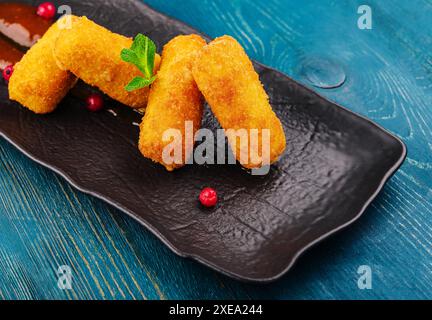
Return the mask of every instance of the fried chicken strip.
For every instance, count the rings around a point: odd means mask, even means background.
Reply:
[[[164,165],[167,170],[171,171],[184,165],[186,160],[192,152],[193,146],[188,147],[185,137],[185,122],[190,121],[193,125],[193,136],[200,127],[203,111],[203,99],[193,78],[191,69],[198,51],[207,43],[199,35],[188,35],[186,36],[179,36],[171,40],[163,49],[161,66],[156,79],[151,88],[147,109],[140,127],[139,149],[144,156]],[[163,156],[164,148],[171,143],[181,143],[182,158],[174,163],[165,161]],[[177,142],[169,141],[164,141],[164,133],[171,129],[181,132],[182,140]]]
[[[58,104],[75,84],[77,79],[73,74],[60,68],[59,67],[53,55],[53,48],[60,31],[59,24],[63,22],[59,20],[48,29],[44,36],[31,48],[27,52],[21,60],[14,67],[14,71],[9,81],[9,95],[10,99],[18,102],[32,111],[39,114],[45,114],[54,111]]]
[[[221,125],[225,129],[228,140],[235,156],[245,168],[254,169],[273,163],[279,158],[286,148],[286,139],[282,125],[269,103],[269,99],[250,60],[241,45],[233,38],[229,36],[223,36],[211,42],[200,51],[193,68],[193,76],[201,92],[204,96]],[[246,142],[241,141],[241,135],[237,135],[238,130],[247,130]],[[263,150],[268,149],[268,161],[263,156]],[[253,140],[253,130],[257,134],[257,138]]]
[[[131,92],[125,91],[125,86],[136,76],[142,76],[141,72],[133,65],[125,62],[119,57],[122,49],[131,47],[133,40],[124,36],[114,33],[84,17],[75,18],[71,28],[67,28],[61,31],[56,42],[54,52],[57,59],[64,69],[70,71],[78,77],[88,84],[96,87],[112,98],[124,104],[133,108],[145,108],[147,104],[149,92],[149,88],[147,87]],[[160,62],[160,57],[157,53],[155,59],[155,71],[157,70]]]

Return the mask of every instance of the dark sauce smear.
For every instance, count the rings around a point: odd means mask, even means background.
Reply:
[[[30,5],[15,3],[0,3],[0,71],[9,65],[13,65],[19,61],[20,61],[25,51],[39,40],[52,24],[54,21],[43,19],[36,14],[36,8]]]
[[[36,8],[30,5],[15,3],[0,3],[0,33],[12,40],[22,47],[30,47],[39,40],[52,24],[53,20],[47,20],[38,16],[36,13]]]
[[[2,70],[8,66],[9,65],[13,65],[19,61],[20,61],[23,55],[23,52],[21,51],[7,40],[0,37],[0,70]]]

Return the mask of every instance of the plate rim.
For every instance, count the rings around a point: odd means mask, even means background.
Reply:
[[[382,190],[391,177],[395,174],[405,161],[408,153],[406,144],[397,136],[372,120],[337,103],[317,92],[305,84],[301,83],[282,72],[262,63],[252,60],[258,66],[287,78],[303,89],[332,105],[332,108],[339,108],[353,116],[365,121],[370,125],[375,127],[384,134],[396,141],[402,147],[402,151],[398,159],[388,171],[386,171],[376,189],[364,203],[361,209],[351,219],[316,238],[300,249],[290,258],[285,268],[281,271],[273,276],[267,277],[256,277],[244,276],[236,272],[230,271],[211,262],[204,258],[192,253],[179,249],[176,245],[171,242],[158,230],[147,221],[130,210],[125,208],[114,200],[107,197],[99,193],[86,188],[79,183],[67,173],[61,169],[44,161],[37,158],[14,141],[0,128],[0,136],[31,160],[61,176],[64,180],[77,190],[101,200],[126,214],[148,230],[173,252],[180,257],[194,260],[202,264],[211,269],[221,273],[229,277],[245,282],[266,284],[280,279],[289,272],[304,253],[317,244],[353,224],[362,217],[366,210]],[[154,9],[148,5],[138,0],[130,0],[138,5],[151,10],[161,15],[174,22],[182,24],[202,35],[204,34],[196,30],[188,24]]]

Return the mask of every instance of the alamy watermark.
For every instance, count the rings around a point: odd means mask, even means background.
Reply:
[[[366,5],[362,5],[358,7],[357,13],[361,15],[358,19],[357,21],[357,25],[360,30],[371,30],[373,27],[372,14],[372,10],[370,6]]]
[[[357,279],[357,285],[360,290],[371,290],[372,288],[372,270],[370,266],[366,265],[360,265],[357,270],[357,274],[361,276]]]
[[[58,267],[57,274],[57,285],[60,290],[72,290],[72,270],[69,266],[65,265]]]
[[[185,121],[184,136],[182,130],[176,129],[169,129],[164,132],[162,138],[163,142],[168,143],[164,148],[162,152],[162,160],[166,165],[179,164],[191,164],[195,163],[201,165],[205,164],[209,165],[220,164],[236,164],[236,158],[242,165],[246,165],[257,168],[251,170],[251,175],[266,175],[270,169],[270,155],[271,133],[269,129],[220,129],[216,130],[216,135],[213,131],[204,128],[200,129],[194,134],[193,121]],[[225,136],[229,142],[228,154],[225,153],[226,141]],[[194,150],[194,146],[197,141],[201,143]],[[185,151],[183,155],[183,147]]]
[[[72,27],[72,8],[68,5],[62,5],[58,7],[57,12],[57,13],[62,15],[60,19],[58,21],[58,25],[59,29],[63,30],[66,29],[71,29]]]

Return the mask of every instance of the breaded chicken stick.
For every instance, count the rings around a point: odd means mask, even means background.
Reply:
[[[71,28],[67,28],[61,31],[55,46],[54,54],[64,69],[70,71],[85,82],[98,88],[112,98],[120,102],[133,108],[146,108],[150,88],[146,87],[132,92],[125,91],[125,87],[133,77],[140,76],[140,72],[134,65],[124,62],[120,57],[120,53],[122,49],[129,48],[133,41],[129,38],[112,32],[84,17],[81,17],[74,20]],[[155,70],[157,70],[160,60],[160,56],[156,54],[155,59]]]
[[[139,149],[144,156],[164,165],[167,170],[171,171],[184,165],[193,148],[187,148],[185,138],[185,122],[190,121],[194,127],[193,136],[200,127],[203,111],[203,100],[193,78],[191,69],[197,53],[207,43],[199,35],[189,35],[187,36],[179,36],[171,40],[163,49],[161,66],[156,79],[151,88],[147,108],[140,129]],[[177,146],[182,149],[182,160],[168,163],[163,158],[164,148],[173,141],[164,141],[164,133],[171,129],[178,130],[182,135],[181,145]]]
[[[53,47],[58,35],[60,31],[59,26],[60,20],[57,23],[53,24],[45,34],[24,56],[14,67],[14,71],[9,81],[9,95],[11,100],[15,100],[34,112],[40,114],[44,114],[52,112],[68,92],[76,84],[76,77],[70,72],[60,69],[53,55]]]
[[[201,92],[204,96],[221,125],[227,131],[227,137],[236,157],[245,168],[255,169],[275,162],[285,150],[286,140],[283,128],[280,121],[270,106],[268,97],[250,60],[241,45],[234,39],[228,36],[224,36],[214,40],[200,51],[193,68],[193,76]],[[242,143],[234,131],[246,129],[248,133],[246,143]],[[264,161],[263,152],[268,147],[268,160]],[[257,135],[257,139],[253,140],[254,130]]]

